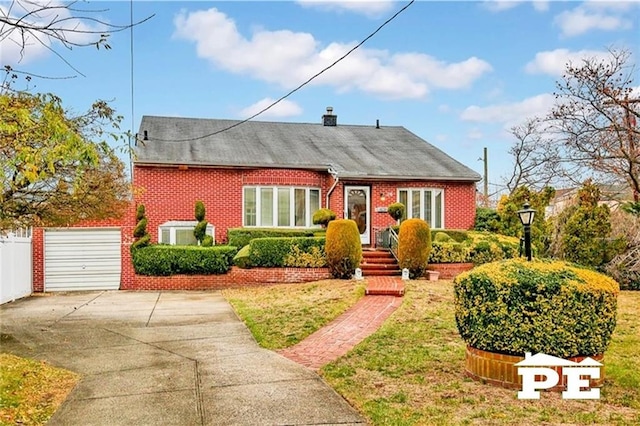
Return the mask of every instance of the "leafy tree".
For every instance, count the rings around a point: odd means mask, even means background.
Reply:
[[[600,267],[611,260],[620,248],[624,248],[624,241],[609,241],[611,233],[610,212],[609,207],[605,204],[600,205],[600,189],[588,179],[579,190],[574,204],[569,206],[562,211],[555,222],[554,255],[562,259],[574,262],[585,266]]]
[[[539,191],[533,191],[523,185],[515,189],[511,195],[503,197],[498,204],[497,211],[499,218],[499,225],[500,233],[506,235],[519,237],[523,235],[523,226],[520,221],[517,211],[522,209],[525,202],[529,202],[531,208],[535,209],[536,213],[531,228],[531,239],[533,251],[539,256],[544,256],[547,252],[550,243],[549,236],[550,234],[548,225],[545,219],[545,209],[555,194],[555,190],[549,186]]]
[[[477,207],[476,212],[474,228],[477,231],[487,231],[496,233],[500,232],[500,217],[496,210],[491,208],[481,207]]]
[[[118,136],[104,132],[103,127],[117,128],[121,118],[103,101],[95,102],[89,111],[81,115],[72,115],[64,110],[61,99],[51,94],[32,94],[21,92],[6,92],[0,94],[0,223],[0,229],[8,229],[22,226],[58,226],[69,225],[84,219],[100,219],[110,217],[121,217],[128,203],[129,187],[125,173],[125,167],[112,148],[103,139],[106,135],[118,140]]]

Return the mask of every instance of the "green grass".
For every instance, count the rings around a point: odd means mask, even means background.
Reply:
[[[355,281],[335,280],[327,280],[308,284],[286,284],[264,287],[223,290],[224,295],[248,327],[260,345],[269,349],[281,349],[294,345],[344,312],[364,295],[364,287]]]
[[[475,382],[463,376],[465,346],[458,334],[454,317],[452,284],[448,281],[408,281],[403,304],[378,330],[344,357],[324,367],[321,372],[324,379],[342,395],[374,425],[477,425],[572,424],[640,425],[640,327],[638,323],[638,307],[640,303],[640,292],[622,292],[619,297],[618,324],[610,346],[605,355],[606,380],[600,401],[562,400],[560,393],[542,393],[541,400],[525,401],[517,399],[517,391],[499,388]],[[294,288],[289,285],[262,288],[255,296],[262,301],[247,300],[248,290],[241,294],[242,302],[236,299],[233,306],[244,305],[245,309],[239,312],[265,347],[277,348],[288,346],[328,320],[312,321],[300,312],[313,307],[314,293],[323,294],[328,291],[322,282]],[[284,337],[289,331],[282,333],[269,328],[281,326],[288,330],[305,330],[292,339]],[[356,300],[341,302],[340,312]],[[331,301],[324,297],[322,311],[326,311]]]
[[[69,371],[52,367],[43,362],[29,360],[6,354],[0,354],[0,425],[42,425],[46,423],[56,410],[60,406],[79,379],[78,375]]]

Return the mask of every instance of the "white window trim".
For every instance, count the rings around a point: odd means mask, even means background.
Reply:
[[[318,208],[322,208],[322,198],[321,189],[317,187],[301,186],[292,186],[254,185],[245,185],[242,190],[242,219],[243,227],[250,227],[288,228],[301,229],[316,228],[320,226],[312,224],[312,217],[314,212],[311,212],[311,202],[310,191],[314,190],[318,191],[318,198],[319,204]],[[260,189],[272,189],[272,195],[273,199],[272,203],[273,213],[272,211],[273,225],[261,225],[261,205],[262,199]],[[289,189],[289,221],[290,225],[278,225],[278,189]],[[256,225],[246,225],[245,196],[245,189],[255,189],[256,211]],[[295,189],[300,189],[305,190],[305,216],[306,225],[300,226],[295,225]]]
[[[437,193],[441,193],[441,204],[440,208],[441,226],[437,228],[433,226],[433,229],[445,229],[445,192],[443,188],[415,187],[409,187],[405,188],[398,188],[396,198],[397,202],[400,202],[400,191],[407,191],[407,205],[405,206],[405,210],[407,219],[412,218],[412,191],[421,191],[420,202],[420,217],[418,218],[425,220],[424,215],[425,195],[423,194],[427,191],[432,191],[431,210],[433,215],[435,216],[436,209],[435,208],[435,201]]]
[[[170,221],[162,224],[158,227],[158,242],[162,244],[176,245],[176,230],[188,230],[193,231],[198,222],[196,221]],[[211,223],[207,223],[205,234],[214,237],[214,245],[215,243],[215,227]],[[169,242],[162,241],[162,231],[165,229],[169,229]]]

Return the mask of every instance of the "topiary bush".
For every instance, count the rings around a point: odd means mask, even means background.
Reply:
[[[313,224],[322,225],[325,229],[329,222],[336,219],[336,213],[330,209],[326,208],[321,208],[314,213],[312,219]]]
[[[237,251],[236,247],[224,246],[219,246],[206,248],[194,246],[182,246],[152,245],[147,247],[140,248],[132,252],[132,258],[135,272],[140,275],[161,276],[167,276],[177,274],[201,274],[205,275],[226,273],[232,264],[233,258]]]
[[[526,352],[536,353],[541,352],[563,358],[603,354],[609,343],[616,324],[617,296],[620,287],[613,279],[597,272],[559,261],[543,260],[528,261],[518,258],[486,264],[459,275],[454,279],[455,313],[456,321],[460,335],[467,344],[478,349],[521,356]]]
[[[240,268],[246,269],[252,266],[250,259],[250,255],[251,249],[250,245],[246,245],[241,249],[236,254],[233,259],[233,265],[234,265]]]
[[[431,249],[431,234],[428,223],[421,219],[414,218],[403,221],[400,227],[398,238],[398,264],[401,269],[407,268],[410,274],[410,278],[417,278],[423,276],[426,270]]]
[[[151,240],[150,234],[147,231],[148,220],[145,215],[145,206],[141,204],[137,206],[136,213],[136,219],[137,223],[135,229],[134,227],[133,235],[135,239],[131,247],[131,250],[144,247],[149,245]]]
[[[195,204],[195,217],[198,222],[194,228],[193,232],[196,239],[199,245],[204,246],[213,246],[213,239],[207,241],[207,245],[204,244],[205,238],[207,237],[206,232],[207,227],[208,223],[205,219],[206,212],[204,204],[202,201],[198,200]]]
[[[360,234],[356,222],[350,219],[338,219],[330,222],[327,228],[326,236],[325,251],[327,259],[327,265],[332,276],[336,278],[347,279],[351,277],[360,264],[362,257],[362,248],[360,238]]]
[[[447,233],[439,231],[440,232],[435,232],[433,236],[432,237],[432,242],[450,242],[454,241],[452,237],[447,234]]]
[[[406,209],[404,204],[397,202],[398,203],[393,203],[388,206],[387,211],[390,216],[396,221],[402,219],[405,215],[405,213]]]

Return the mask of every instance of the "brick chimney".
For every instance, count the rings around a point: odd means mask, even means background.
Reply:
[[[327,113],[322,116],[323,120],[323,125],[326,126],[334,126],[334,128],[337,124],[337,116],[333,114],[333,109],[330,105],[326,108],[326,112]]]

